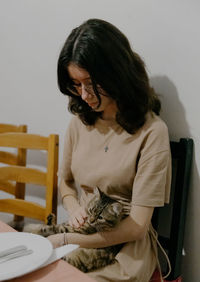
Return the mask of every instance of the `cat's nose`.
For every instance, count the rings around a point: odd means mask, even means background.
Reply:
[[[90,218],[90,223],[92,223],[96,220],[95,219],[92,215]]]

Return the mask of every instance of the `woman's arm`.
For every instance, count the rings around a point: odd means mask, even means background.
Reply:
[[[71,186],[73,186],[73,183],[69,183],[69,184],[63,179],[62,178],[60,184],[59,188],[61,193],[62,199],[62,203],[64,208],[68,211],[69,215],[69,219],[68,223],[72,226],[76,227],[77,228],[82,225],[84,224],[85,220],[87,217],[87,215],[84,208],[80,206],[80,205],[77,198],[77,193],[75,193],[75,189]]]
[[[60,181],[59,186],[59,190],[61,195],[63,207],[68,211],[69,215],[69,224],[75,226],[73,227],[78,227],[84,223],[86,216],[85,210],[81,207],[80,207],[78,199],[77,190],[75,186],[73,174],[71,170],[71,166],[73,147],[76,143],[77,142],[76,135],[77,135],[75,130],[76,126],[74,125],[75,119],[73,118],[70,123],[68,127],[67,131],[65,135],[64,143],[63,158],[61,166],[59,170]]]
[[[73,183],[68,183],[63,179],[61,179],[59,187],[60,193],[61,194],[63,207],[70,213],[71,213],[79,207],[80,207],[79,202],[78,204],[77,194],[75,188],[73,187]]]
[[[138,240],[141,240],[145,235],[148,229],[150,223],[154,208],[153,207],[149,207],[133,206],[130,215],[120,222],[116,227],[109,231],[96,233],[87,235],[77,233],[73,233],[59,234],[49,236],[48,238],[52,243],[54,247],[62,246],[64,243],[71,244],[77,244],[81,247],[88,248],[100,248],[122,243]]]

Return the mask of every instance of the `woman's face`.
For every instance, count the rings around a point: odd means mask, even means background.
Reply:
[[[114,100],[108,96],[106,94],[100,87],[99,91],[100,90],[101,103],[99,107],[98,108],[99,102],[94,92],[92,85],[91,79],[89,73],[84,69],[83,69],[72,63],[68,65],[68,72],[71,79],[73,83],[73,85],[76,90],[76,91],[81,97],[94,111],[99,112],[103,112],[103,118],[108,119],[114,119],[117,111],[117,107],[116,104]]]

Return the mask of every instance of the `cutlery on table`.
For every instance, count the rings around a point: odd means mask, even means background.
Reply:
[[[20,257],[34,253],[32,252],[34,251],[27,249],[28,248],[24,245],[18,245],[20,246],[13,247],[0,252],[0,263],[6,262],[6,261]]]

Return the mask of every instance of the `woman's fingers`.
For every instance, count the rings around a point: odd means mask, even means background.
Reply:
[[[69,220],[69,224],[74,227],[77,228],[78,228],[83,225],[87,217],[87,215],[84,208],[80,207],[77,211],[72,214]]]
[[[87,214],[85,210],[86,209],[82,209],[81,211],[81,215],[83,219],[86,219],[87,218]]]
[[[76,217],[75,217],[71,219],[71,226],[77,228],[78,228],[82,225]]]

